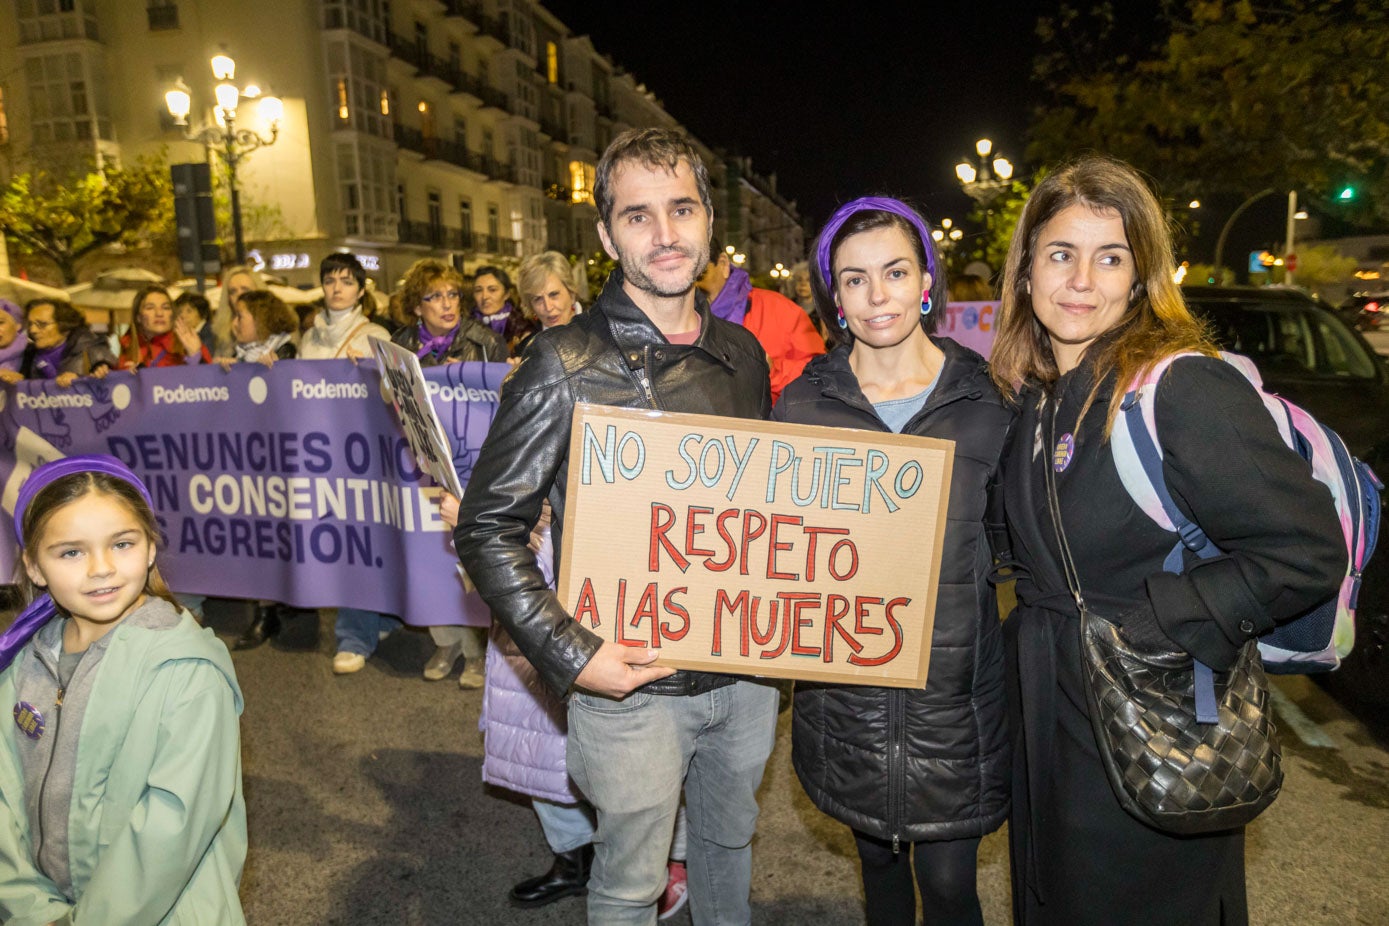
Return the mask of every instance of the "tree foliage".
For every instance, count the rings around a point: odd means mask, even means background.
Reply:
[[[108,165],[100,170],[66,171],[35,167],[13,175],[0,189],[0,230],[23,253],[43,257],[55,263],[66,284],[77,283],[76,264],[81,258],[111,244],[140,247],[167,234],[172,222],[172,192],[169,171],[162,159],[149,158],[124,168]]]
[[[1043,47],[1034,71],[1052,98],[1035,113],[1027,157],[1034,164],[1054,163],[1090,150],[1121,158],[1152,175],[1169,197],[1249,195],[1263,188],[1298,189],[1304,196],[1329,202],[1346,185],[1358,190],[1356,202],[1341,207],[1350,221],[1382,224],[1389,221],[1389,85],[1383,74],[1389,56],[1389,7],[1380,0],[1165,0],[1154,29],[1117,28],[1115,10],[1106,3],[1083,14],[1068,6],[1038,24]],[[1134,47],[1134,34],[1154,36],[1149,48]]]

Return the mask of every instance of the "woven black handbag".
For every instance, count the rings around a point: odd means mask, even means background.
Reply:
[[[1137,820],[1167,833],[1188,835],[1232,829],[1248,824],[1275,799],[1282,785],[1281,754],[1270,712],[1268,685],[1255,640],[1247,641],[1231,671],[1215,674],[1218,720],[1214,723],[1197,722],[1194,659],[1183,651],[1139,652],[1124,638],[1116,624],[1087,610],[1061,519],[1052,465],[1045,467],[1048,499],[1066,579],[1077,604],[1090,721],[1109,782],[1121,806]]]
[[[1247,642],[1230,672],[1216,674],[1219,721],[1211,725],[1196,722],[1193,658],[1182,652],[1153,654],[1136,652],[1111,621],[1082,609],[1080,628],[1090,720],[1109,781],[1123,809],[1139,820],[1164,832],[1185,835],[1232,829],[1249,823],[1277,797],[1282,781],[1280,750],[1268,703],[1270,692],[1255,640]]]

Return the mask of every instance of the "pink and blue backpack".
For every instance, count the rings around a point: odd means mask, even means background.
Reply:
[[[1351,650],[1355,639],[1354,615],[1364,568],[1372,553],[1379,533],[1381,483],[1369,466],[1353,457],[1340,437],[1299,406],[1264,390],[1261,376],[1250,358],[1223,351],[1219,357],[1236,368],[1258,391],[1284,442],[1308,462],[1316,479],[1331,489],[1347,548],[1347,571],[1337,595],[1297,618],[1280,625],[1259,637],[1259,647],[1267,672],[1289,674],[1332,671]],[[1186,518],[1170,496],[1162,472],[1162,451],[1156,428],[1154,407],[1157,383],[1175,359],[1195,353],[1178,353],[1162,359],[1130,386],[1123,401],[1111,437],[1113,456],[1124,486],[1137,505],[1160,526],[1180,536],[1163,565],[1167,572],[1181,573],[1184,548],[1205,559],[1221,552],[1197,525]]]

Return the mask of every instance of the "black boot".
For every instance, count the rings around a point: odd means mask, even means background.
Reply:
[[[577,849],[555,855],[552,867],[544,874],[518,883],[510,891],[510,899],[515,906],[526,908],[543,906],[565,897],[586,895],[588,879],[594,851],[591,843]]]
[[[234,649],[241,650],[255,648],[276,635],[281,627],[278,603],[258,605],[255,616],[250,624],[234,644]]]

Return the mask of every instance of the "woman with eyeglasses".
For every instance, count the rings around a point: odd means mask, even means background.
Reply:
[[[426,258],[418,261],[407,270],[400,292],[403,309],[415,317],[416,323],[404,325],[392,338],[393,342],[416,353],[422,366],[469,361],[505,362],[508,347],[502,336],[474,318],[463,307],[464,294],[462,277],[454,268],[436,259]]]
[[[68,387],[81,376],[104,377],[115,365],[116,360],[106,339],[91,330],[81,312],[65,301],[37,299],[26,304],[25,315],[29,344],[24,353],[19,369],[22,379],[52,379],[59,387]]]
[[[470,361],[506,362],[508,355],[507,346],[501,335],[472,317],[463,307],[463,278],[453,267],[436,259],[426,258],[418,261],[408,269],[399,291],[400,301],[404,311],[413,314],[417,323],[404,325],[392,338],[393,343],[416,353],[422,367]],[[459,680],[460,688],[477,689],[483,684],[483,660],[486,644],[486,629],[447,624],[429,627],[436,649],[423,669],[425,680],[441,680],[449,676],[460,658],[464,658],[464,668]]]

